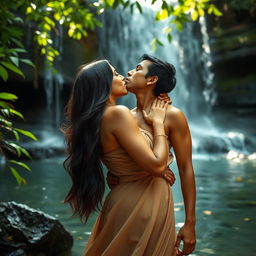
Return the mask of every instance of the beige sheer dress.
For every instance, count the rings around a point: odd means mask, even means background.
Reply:
[[[110,172],[119,177],[120,183],[111,190],[105,199],[104,204],[98,218],[95,223],[83,255],[91,256],[174,256],[175,252],[174,248],[176,237],[173,200],[171,187],[163,178],[152,176],[146,172],[141,170],[138,166],[123,149],[120,148],[103,155],[102,160]],[[145,138],[152,148],[152,142],[153,138],[151,133],[143,129],[140,129]],[[173,158],[172,154],[170,153],[168,165],[172,162]]]

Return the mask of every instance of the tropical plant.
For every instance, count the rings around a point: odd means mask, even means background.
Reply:
[[[14,166],[16,165],[24,168],[30,172],[30,167],[24,163],[13,159],[9,159],[10,157],[13,158],[13,156],[21,157],[23,155],[26,157],[31,158],[30,154],[24,148],[13,142],[8,140],[7,138],[10,138],[10,135],[14,136],[17,142],[19,141],[19,133],[29,137],[34,140],[38,140],[31,132],[21,129],[15,128],[10,120],[9,121],[10,117],[16,116],[22,119],[25,119],[21,113],[14,109],[14,106],[8,101],[13,101],[17,100],[17,96],[11,93],[1,92],[0,95],[0,153],[4,156],[7,161],[7,165],[19,184],[24,183],[25,185],[26,180],[21,176]]]

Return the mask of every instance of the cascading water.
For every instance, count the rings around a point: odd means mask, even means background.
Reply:
[[[52,44],[55,49],[59,51],[60,55],[56,57],[54,67],[57,71],[57,74],[48,66],[46,61],[44,61],[43,76],[43,85],[46,97],[46,110],[43,111],[40,117],[41,119],[38,127],[32,128],[31,131],[38,137],[38,141],[27,141],[23,143],[23,146],[30,151],[33,157],[37,158],[41,158],[48,157],[54,155],[63,154],[63,149],[64,145],[62,136],[60,134],[59,128],[61,124],[61,116],[63,112],[61,93],[63,86],[64,81],[61,70],[62,63],[63,47],[63,29],[62,25],[58,24],[57,25],[58,36],[54,34]],[[31,33],[27,33],[27,45],[30,45],[31,37]]]
[[[205,18],[201,18],[198,24],[186,24],[182,32],[178,32],[174,29],[172,33],[172,44],[168,43],[166,36],[162,33],[162,29],[167,25],[167,22],[155,22],[152,9],[144,7],[142,16],[136,9],[133,15],[128,10],[116,9],[115,11],[109,10],[102,15],[101,20],[103,24],[103,29],[98,30],[99,42],[99,55],[110,60],[120,73],[125,74],[136,65],[140,56],[144,53],[152,54],[171,63],[176,67],[177,73],[177,86],[170,95],[174,105],[181,109],[188,118],[193,139],[193,146],[194,152],[222,153],[232,150],[237,150],[247,154],[251,153],[246,149],[244,135],[240,133],[228,132],[222,131],[215,126],[211,118],[210,111],[216,100],[216,93],[214,85],[214,74],[210,71],[212,66],[209,42],[209,37],[207,33]],[[130,108],[134,108],[136,101],[134,95],[130,94],[120,99],[120,104],[124,104]],[[158,47],[155,53],[151,49],[150,42],[156,36],[160,41],[164,43],[164,47]]]
[[[45,62],[44,75],[44,83],[43,83],[46,94],[47,111],[48,111],[52,125],[56,127],[56,126],[59,127],[61,121],[60,118],[61,109],[60,108],[60,103],[61,105],[60,98],[61,100],[60,93],[61,92],[63,85],[63,77],[61,71],[61,65],[63,50],[63,29],[62,25],[58,24],[58,31],[59,31],[58,35],[55,35],[54,38],[53,42],[53,46],[60,54],[56,57],[55,62],[55,66],[54,66],[57,70],[57,74],[53,74],[54,71],[47,65],[47,62]]]

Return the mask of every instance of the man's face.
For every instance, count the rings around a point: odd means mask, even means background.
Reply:
[[[137,65],[135,69],[131,70],[127,73],[127,78],[125,79],[126,85],[127,90],[131,92],[136,92],[136,89],[142,89],[146,87],[147,85],[147,78],[145,78],[145,77],[148,72],[148,67],[151,62],[147,60],[144,60],[138,64]]]

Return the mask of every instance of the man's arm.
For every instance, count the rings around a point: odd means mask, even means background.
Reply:
[[[195,212],[196,193],[194,172],[192,162],[192,148],[191,137],[189,127],[186,118],[182,112],[178,109],[172,106],[170,106],[168,110],[167,119],[169,131],[169,137],[174,150],[175,155],[179,172],[181,184],[181,188],[183,196],[185,208],[185,221],[184,225],[180,230],[177,238],[176,245],[179,249],[181,239],[184,243],[182,253],[186,255],[190,254],[194,250],[196,241],[195,228],[196,219]]]

